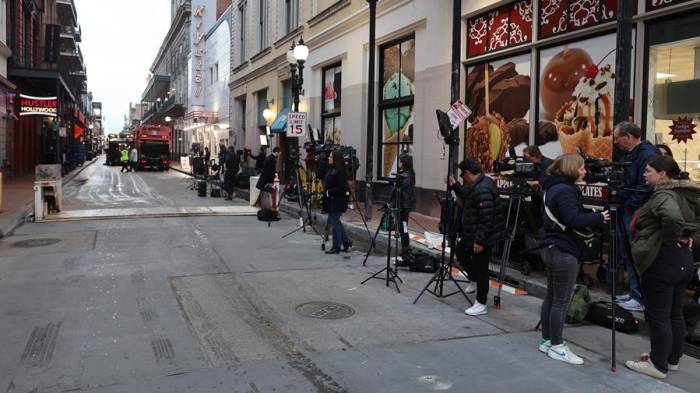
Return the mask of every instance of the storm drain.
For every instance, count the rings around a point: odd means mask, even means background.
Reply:
[[[60,239],[50,238],[41,238],[37,239],[33,239],[25,240],[13,243],[12,246],[22,248],[30,248],[43,247],[55,244],[61,241]]]
[[[303,316],[320,319],[334,320],[347,318],[355,314],[355,310],[349,306],[344,304],[329,302],[309,302],[297,306],[295,310],[297,313]]]

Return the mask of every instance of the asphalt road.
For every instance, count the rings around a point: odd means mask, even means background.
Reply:
[[[0,240],[0,391],[18,393],[39,392],[420,392],[441,391],[464,392],[694,392],[700,384],[700,366],[695,359],[683,357],[680,371],[662,382],[626,371],[620,363],[617,374],[610,373],[610,331],[587,325],[566,328],[565,337],[587,363],[579,368],[553,361],[537,351],[538,334],[531,329],[537,324],[540,301],[532,297],[503,295],[503,309],[478,318],[464,316],[466,299],[456,296],[441,300],[425,294],[415,306],[412,301],[431,275],[401,271],[401,294],[377,279],[360,286],[361,281],[384,265],[384,257],[370,256],[367,268],[361,265],[364,254],[360,251],[337,255],[323,255],[317,235],[299,232],[282,239],[298,222],[289,218],[268,226],[251,217],[179,217],[167,218],[40,223],[23,225],[13,236]],[[97,165],[87,169],[84,181],[67,186],[65,206],[74,209],[226,203],[220,199],[199,198],[187,188],[187,179],[173,172],[118,173],[119,169]],[[644,336],[619,334],[617,359],[624,360],[649,349]],[[315,302],[333,303],[318,307]]]

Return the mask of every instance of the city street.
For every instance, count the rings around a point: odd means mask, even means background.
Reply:
[[[463,315],[467,300],[456,295],[441,301],[426,293],[415,306],[411,303],[431,275],[401,271],[401,294],[378,279],[361,286],[360,282],[385,264],[385,256],[372,256],[363,268],[363,250],[337,255],[323,254],[317,234],[299,232],[282,239],[299,222],[290,216],[269,226],[250,216],[181,217],[86,220],[25,224],[0,243],[0,313],[3,327],[0,344],[0,391],[17,393],[90,392],[416,392],[439,391],[466,392],[694,392],[700,384],[700,366],[695,358],[683,357],[679,372],[671,372],[664,382],[627,371],[622,362],[649,350],[646,336],[618,334],[618,370],[610,373],[610,330],[590,325],[567,327],[565,337],[574,350],[587,360],[584,366],[571,366],[550,359],[537,350],[538,333],[531,330],[538,323],[540,300],[530,296],[503,295],[503,308],[477,318]],[[187,176],[174,171],[122,173],[97,161],[66,186],[64,210],[244,205],[248,202],[196,197]]]

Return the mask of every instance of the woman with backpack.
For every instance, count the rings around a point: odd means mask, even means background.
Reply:
[[[347,201],[346,197],[347,189],[347,175],[345,167],[345,161],[342,155],[339,151],[333,151],[329,158],[329,163],[330,169],[325,176],[324,187],[324,192],[326,199],[326,209],[328,213],[328,219],[330,223],[332,231],[332,248],[326,251],[326,254],[339,254],[342,245],[346,252],[352,245],[348,239],[340,220],[341,215],[347,210]]]
[[[640,361],[627,361],[626,366],[631,370],[660,379],[665,378],[668,370],[678,370],[679,361],[682,356],[686,331],[683,309],[686,299],[685,291],[694,274],[692,246],[700,240],[700,188],[688,179],[688,174],[682,171],[671,156],[662,156],[648,162],[644,174],[646,183],[653,187],[653,191],[633,217],[630,230],[633,236],[631,253],[635,266],[641,277],[641,287],[646,319],[650,327],[651,352],[642,354]]]
[[[583,359],[573,353],[563,340],[563,331],[565,319],[574,289],[579,268],[579,261],[583,255],[583,246],[579,240],[579,234],[601,225],[609,220],[609,211],[589,213],[584,211],[581,192],[575,183],[583,180],[586,171],[583,158],[577,154],[565,154],[555,159],[546,172],[548,176],[544,181],[543,224],[544,233],[542,241],[542,257],[547,269],[547,292],[541,309],[542,337],[539,342],[539,350],[553,359],[576,365],[583,365]]]

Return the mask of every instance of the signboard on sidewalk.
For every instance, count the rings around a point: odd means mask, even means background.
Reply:
[[[187,156],[183,156],[181,157],[180,158],[180,166],[183,171],[188,172],[191,170],[190,165],[189,157]]]
[[[286,137],[292,137],[297,138],[303,136],[306,128],[307,120],[307,112],[289,112],[287,119],[287,128]]]

